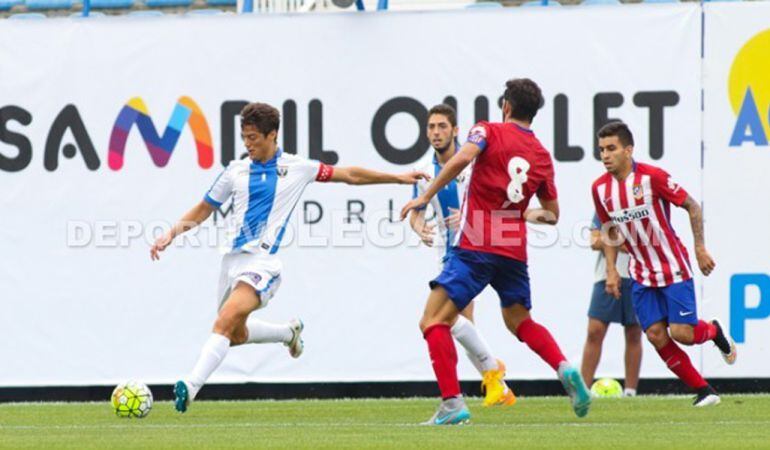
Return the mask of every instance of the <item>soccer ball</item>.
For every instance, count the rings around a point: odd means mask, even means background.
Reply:
[[[153,397],[151,391],[144,383],[133,381],[119,384],[114,390],[111,397],[111,402],[116,415],[123,418],[142,418],[148,415],[152,407],[153,401]]]
[[[616,380],[609,378],[603,378],[598,380],[592,385],[591,390],[597,397],[604,398],[618,398],[622,396],[623,389],[620,383]]]

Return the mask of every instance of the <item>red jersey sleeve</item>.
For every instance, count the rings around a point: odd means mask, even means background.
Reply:
[[[592,187],[592,196],[595,208],[596,215],[597,215],[599,220],[602,224],[612,221],[608,214],[600,198],[599,198],[597,186],[595,183]]]
[[[688,196],[687,191],[673,180],[671,176],[665,171],[661,169],[657,169],[651,175],[651,185],[654,192],[664,199],[677,206],[680,206],[684,203]]]
[[[317,174],[316,173],[315,181],[320,182],[326,182],[330,180],[334,172],[334,167],[320,162]]]
[[[537,191],[537,197],[542,200],[553,200],[557,198],[557,191],[555,183],[554,167],[550,155],[546,152],[544,156],[544,178]]]

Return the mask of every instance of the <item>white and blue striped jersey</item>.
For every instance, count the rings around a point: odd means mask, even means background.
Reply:
[[[471,165],[462,171],[462,172],[431,199],[428,209],[425,214],[426,220],[435,217],[437,230],[433,245],[437,250],[442,261],[453,244],[455,233],[447,227],[445,221],[451,214],[450,209],[459,210],[466,192],[470,176]],[[416,170],[431,174],[434,179],[443,168],[434,154],[431,162],[420,167]],[[420,179],[413,187],[413,199],[424,193],[432,181]]]
[[[224,252],[229,253],[247,252],[275,254],[278,250],[289,219],[306,186],[313,181],[329,181],[333,172],[333,167],[293,155],[285,153],[279,148],[275,156],[270,160],[264,163],[248,159],[232,161],[216,179],[204,197],[205,201],[218,208],[232,196],[232,218],[227,231]]]

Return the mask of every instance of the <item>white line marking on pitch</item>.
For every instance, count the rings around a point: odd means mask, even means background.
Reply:
[[[201,429],[224,428],[363,428],[388,428],[393,427],[402,428],[423,427],[416,423],[304,423],[300,422],[286,423],[233,423],[211,424],[159,424],[134,422],[133,424],[91,425],[0,425],[0,430],[75,430],[132,429],[146,428],[157,429]],[[474,423],[459,426],[459,428],[471,427],[498,428],[504,427],[519,428],[568,427],[585,428],[615,426],[639,426],[639,424],[622,422],[594,422],[582,423],[576,422],[574,423],[501,423],[497,424],[481,423]],[[770,421],[710,421],[708,425],[770,425]],[[691,426],[699,422],[678,422],[670,421],[650,423],[655,426],[665,425],[670,426]]]

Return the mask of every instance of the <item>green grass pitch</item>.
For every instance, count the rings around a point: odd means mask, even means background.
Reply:
[[[724,396],[717,407],[695,409],[688,397],[640,397],[628,399],[597,399],[586,419],[575,418],[565,397],[521,397],[515,406],[504,408],[483,408],[479,399],[469,399],[472,416],[472,424],[449,427],[425,427],[416,425],[432,414],[437,403],[435,399],[308,401],[197,401],[184,416],[174,412],[170,402],[157,402],[148,417],[141,419],[121,419],[114,416],[108,402],[88,403],[0,404],[0,448],[227,448],[531,448],[699,448],[770,448],[770,395]]]

